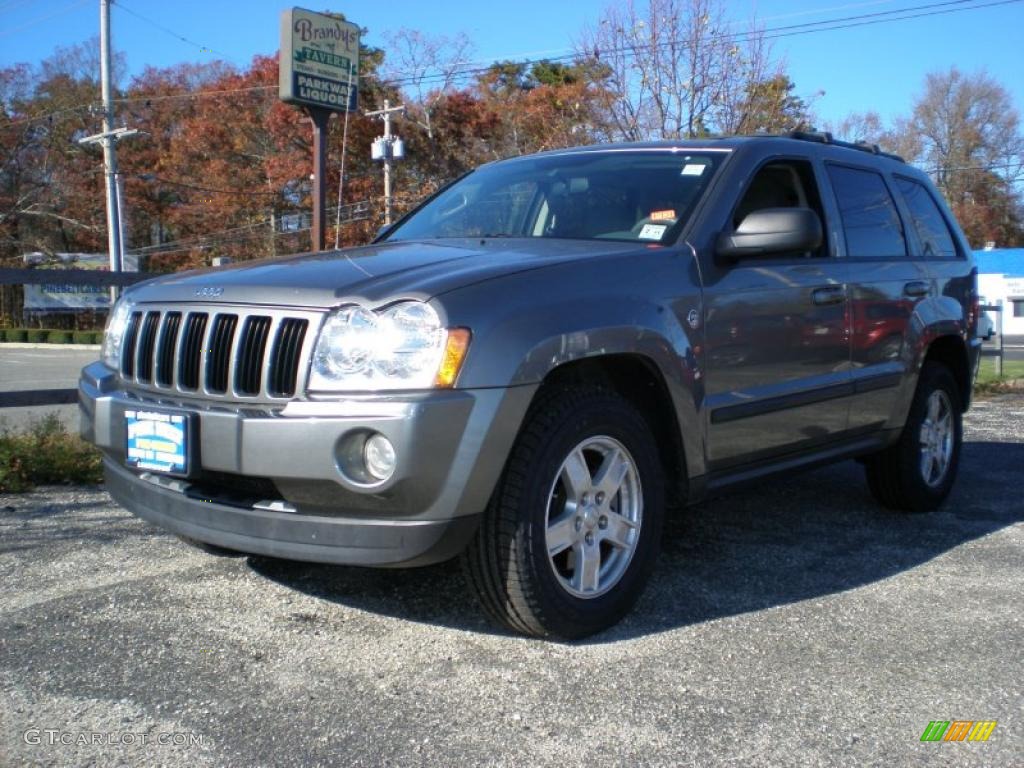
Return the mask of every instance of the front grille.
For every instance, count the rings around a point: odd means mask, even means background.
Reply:
[[[296,317],[291,313],[273,310],[250,313],[241,308],[197,308],[140,309],[131,314],[124,337],[121,359],[121,375],[128,382],[158,391],[174,390],[226,399],[233,397],[273,399],[294,397],[302,372],[302,361],[309,356],[307,331],[314,316]]]

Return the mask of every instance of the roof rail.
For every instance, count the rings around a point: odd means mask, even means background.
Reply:
[[[837,146],[856,150],[892,159],[902,163],[906,162],[901,156],[891,153],[883,152],[878,145],[862,141],[850,142],[836,140],[830,132],[791,131],[783,136],[793,139]]]

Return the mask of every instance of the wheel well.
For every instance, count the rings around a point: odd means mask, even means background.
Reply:
[[[951,372],[957,384],[960,396],[961,408],[965,410],[970,402],[971,388],[970,373],[966,350],[962,339],[956,336],[943,336],[932,342],[927,351],[924,362],[937,362],[947,367]]]
[[[643,412],[654,435],[665,474],[668,507],[675,507],[685,502],[687,490],[687,476],[684,451],[676,412],[664,380],[653,361],[643,355],[625,354],[611,354],[562,364],[548,373],[535,397],[535,401],[551,388],[596,383],[611,389],[629,401]]]

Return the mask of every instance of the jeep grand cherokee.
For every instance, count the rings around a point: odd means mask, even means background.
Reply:
[[[633,606],[655,562],[666,507],[772,474],[857,457],[864,465],[871,492],[886,507],[920,513],[940,505],[954,483],[961,445],[961,426],[978,360],[976,270],[962,233],[925,174],[873,147],[840,144],[824,133],[576,148],[480,166],[418,207],[370,245],[163,277],[127,291],[111,313],[100,361],[85,368],[79,383],[84,435],[103,450],[108,490],[128,510],[202,545],[299,560],[372,566],[414,566],[462,556],[468,579],[489,615],[510,629],[542,636],[578,638],[612,625]]]

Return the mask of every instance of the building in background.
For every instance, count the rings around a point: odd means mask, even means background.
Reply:
[[[977,263],[979,292],[986,304],[996,304],[1001,301],[1004,309],[1002,315],[1003,331],[1004,335],[1024,335],[1024,247],[1015,249],[998,249],[975,251],[974,255]],[[998,331],[998,317],[993,317]]]

